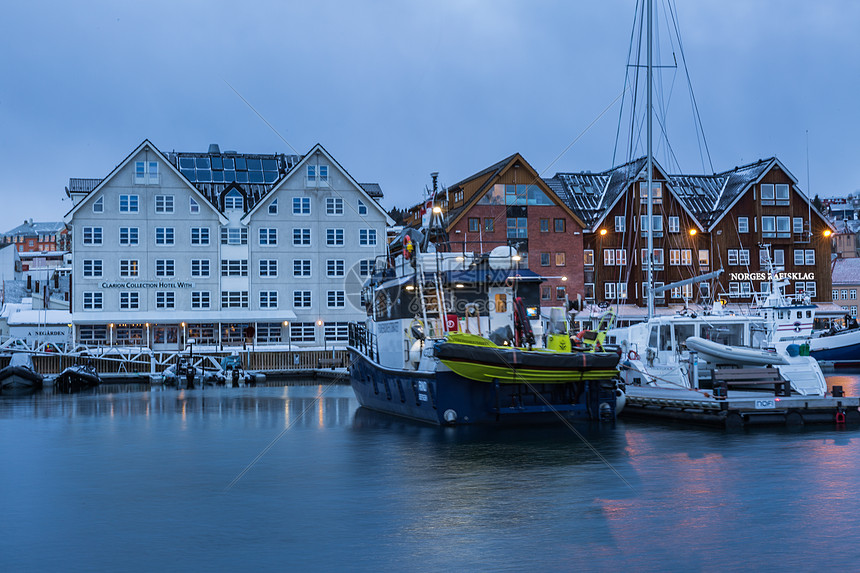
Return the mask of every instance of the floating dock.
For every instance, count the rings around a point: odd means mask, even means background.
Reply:
[[[802,426],[806,424],[860,425],[860,397],[840,396],[805,396],[799,395],[775,396],[774,392],[729,390],[725,398],[716,398],[710,390],[673,389],[628,385],[626,389],[626,404],[621,416],[654,417],[720,426],[730,429],[735,429],[753,425],[771,425]]]

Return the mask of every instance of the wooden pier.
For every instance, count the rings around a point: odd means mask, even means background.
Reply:
[[[806,424],[860,425],[860,398],[856,397],[826,395],[827,396],[778,395],[774,392],[758,391],[729,390],[724,397],[715,397],[712,390],[671,389],[632,385],[626,387],[626,404],[621,415],[663,418],[688,422],[716,425],[734,429],[755,425],[771,425],[802,426]]]

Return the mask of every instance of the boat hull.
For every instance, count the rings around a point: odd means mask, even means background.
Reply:
[[[501,383],[481,382],[467,378],[447,369],[441,369],[435,372],[385,368],[350,346],[350,373],[351,385],[361,406],[374,410],[438,425],[558,422],[564,419],[594,420],[615,417],[617,394],[615,379],[594,380],[560,383]]]
[[[26,390],[30,389],[35,390],[41,389],[43,385],[43,377],[39,374],[28,368],[23,366],[10,366],[0,370],[0,391],[21,390]]]
[[[98,374],[94,369],[85,367],[76,366],[72,366],[65,369],[62,373],[57,376],[54,385],[56,391],[66,393],[73,392],[98,386],[101,382]]]
[[[450,369],[461,376],[475,381],[492,383],[496,380],[503,384],[520,383],[537,383],[562,384],[586,380],[610,379],[616,376],[619,354],[611,353],[531,351],[514,348],[479,346],[447,342],[436,345],[434,349],[436,356]]]
[[[820,362],[831,364],[835,366],[860,366],[860,330],[855,329],[848,332],[811,339],[809,343],[810,347],[810,355]]]
[[[784,365],[789,363],[786,358],[776,353],[752,348],[725,345],[698,337],[688,337],[685,343],[688,349],[698,352],[701,358],[713,364],[725,364],[759,366],[776,365]]]

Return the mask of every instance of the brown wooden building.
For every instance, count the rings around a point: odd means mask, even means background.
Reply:
[[[653,182],[653,280],[656,287],[721,269],[725,271],[715,280],[672,289],[656,297],[657,306],[709,303],[718,297],[739,303],[751,303],[754,294],[769,287],[764,260],[764,245],[769,245],[772,258],[790,282],[788,294],[806,292],[815,303],[831,301],[830,242],[824,231],[832,232],[832,227],[799,188],[796,179],[775,157],[713,175],[669,175],[654,161]],[[645,258],[647,251],[647,177],[645,157],[604,172],[559,173],[545,182],[585,222],[584,247],[584,296],[589,302],[646,306],[647,289]]]
[[[517,153],[451,186],[437,194],[435,205],[442,207],[447,232],[446,249],[455,252],[489,253],[497,246],[512,246],[521,257],[519,265],[547,278],[541,288],[541,302],[543,306],[562,306],[567,295],[573,298],[584,290],[583,255],[583,220],[547,184],[523,157]],[[409,209],[408,226],[419,226],[432,201],[428,200]]]

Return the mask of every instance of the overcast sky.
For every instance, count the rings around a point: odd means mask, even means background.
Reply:
[[[34,0],[4,6],[0,93],[0,164],[3,168],[0,231],[7,231],[26,219],[58,221],[71,206],[63,191],[70,177],[103,177],[146,137],[162,150],[205,151],[210,143],[245,153],[304,153],[319,141],[358,181],[382,184],[385,208],[417,203],[432,171],[439,171],[441,184],[451,184],[517,151],[548,177],[558,171],[603,170],[612,165],[620,103],[632,28],[636,0],[568,1],[433,0],[429,1],[175,2],[46,2]],[[860,189],[858,138],[860,131],[860,2],[849,0],[700,0],[678,3],[677,12],[686,60],[715,171],[776,155],[813,195],[845,195]],[[662,81],[678,110],[669,114],[669,138],[683,172],[705,172],[695,140],[685,79],[679,74]],[[668,63],[672,49],[661,48],[661,62]],[[261,121],[236,92],[266,119]]]

